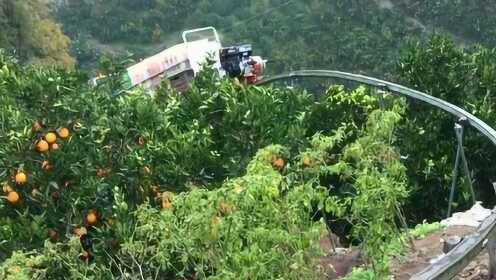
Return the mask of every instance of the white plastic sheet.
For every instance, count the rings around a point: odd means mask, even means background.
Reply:
[[[484,219],[488,217],[491,213],[491,210],[486,208],[482,207],[481,202],[477,202],[471,209],[465,212],[459,212],[455,213],[449,218],[441,221],[441,224],[447,226],[463,226],[478,227]]]

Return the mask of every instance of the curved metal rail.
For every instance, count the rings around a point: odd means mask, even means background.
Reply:
[[[360,83],[379,88],[384,89],[392,93],[422,101],[445,111],[461,119],[466,119],[467,123],[484,135],[496,146],[496,131],[484,122],[468,112],[450,103],[422,92],[405,87],[397,84],[366,76],[337,71],[319,70],[301,70],[275,76],[259,81],[256,85],[265,85],[276,81],[297,78],[313,77],[316,78],[336,78]],[[441,259],[435,263],[430,265],[422,271],[411,278],[415,280],[440,279],[452,279],[478,255],[486,246],[488,239],[494,240],[496,237],[496,213],[494,210],[491,215],[485,219],[477,229],[475,233],[465,239]]]

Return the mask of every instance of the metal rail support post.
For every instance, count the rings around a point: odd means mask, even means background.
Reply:
[[[465,175],[468,181],[470,191],[473,203],[474,205],[476,202],[473,186],[469,168],[463,147],[464,126],[467,122],[467,118],[460,118],[456,124],[455,122],[455,131],[457,142],[457,150],[455,162],[455,166],[453,172],[452,184],[451,187],[449,201],[447,217],[449,218],[451,216],[452,206],[454,198],[454,194],[456,186],[459,170],[460,161],[462,162],[462,166],[464,170]]]
[[[375,90],[377,95],[378,95],[380,109],[383,111],[385,110],[384,93],[388,91],[388,87],[384,84],[380,84]]]
[[[488,237],[488,241],[487,248],[489,255],[489,279],[492,280],[496,279],[496,236],[493,234]]]
[[[491,280],[495,280],[496,278],[496,235],[494,234],[493,234],[488,236],[487,251],[488,249],[489,259],[489,279]],[[496,183],[493,183],[493,187],[496,192]],[[493,210],[493,214],[495,210]]]

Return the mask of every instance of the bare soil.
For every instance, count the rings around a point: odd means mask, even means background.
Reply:
[[[350,272],[351,272],[354,267],[357,267],[363,264],[360,254],[359,248],[341,248],[333,249],[338,245],[337,242],[328,238],[325,239],[321,240],[321,246],[325,252],[330,252],[327,256],[323,257],[320,262],[320,266],[324,273],[324,279],[337,279],[344,276]]]
[[[411,278],[414,274],[419,272],[429,265],[430,261],[442,254],[443,244],[442,239],[452,235],[456,235],[465,237],[475,232],[475,228],[466,226],[452,226],[443,230],[437,231],[430,234],[423,239],[413,240],[407,253],[403,256],[399,257],[393,261],[392,267],[392,271],[395,280],[406,280]],[[351,272],[353,268],[363,265],[363,261],[360,252],[358,248],[339,248],[333,251],[333,240],[326,238],[321,241],[321,245],[325,252],[330,252],[327,256],[323,257],[320,262],[320,267],[324,272],[324,279],[338,279]],[[456,280],[478,280],[489,279],[488,270],[489,256],[485,250],[459,274]]]
[[[408,280],[415,274],[421,271],[431,263],[429,262],[443,253],[443,244],[441,240],[451,235],[466,236],[471,234],[474,232],[474,228],[465,226],[452,226],[445,229],[429,234],[426,238],[413,241],[413,245],[405,256],[400,257],[393,262],[392,272],[396,280]]]

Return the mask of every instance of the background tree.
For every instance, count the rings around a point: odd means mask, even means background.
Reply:
[[[56,65],[68,68],[74,68],[75,61],[71,56],[69,51],[70,47],[70,39],[62,31],[60,27],[50,16],[50,9],[46,1],[37,0],[31,1],[7,0],[0,3],[0,27],[2,31],[0,35],[0,47],[13,50],[23,62],[30,64],[35,64]]]
[[[494,114],[496,85],[495,79],[496,69],[496,50],[476,46],[469,48],[459,48],[448,38],[436,35],[426,42],[412,41],[404,51],[398,64],[398,74],[402,83],[462,107],[483,120],[492,127],[496,127],[496,115]],[[427,213],[436,213],[432,218],[440,218],[445,215],[453,166],[455,161],[456,143],[454,130],[455,118],[434,108],[413,102],[408,107],[408,120],[400,134],[406,136],[402,138],[402,151],[408,156],[407,163],[409,174],[415,189],[410,207],[417,210],[406,212],[419,214],[419,218]],[[469,166],[473,176],[477,199],[492,205],[494,200],[492,183],[496,181],[496,171],[492,163],[496,158],[495,148],[487,139],[473,129],[468,128],[465,133],[464,144]],[[462,181],[461,188],[457,186],[457,195],[456,206],[468,206],[467,202],[471,201],[467,181]]]
[[[273,73],[302,68],[323,68],[365,73],[380,77],[393,78],[395,61],[399,56],[399,50],[409,37],[424,37],[439,31],[449,33],[458,44],[467,45],[477,42],[489,47],[493,46],[496,19],[489,16],[491,11],[496,10],[496,4],[489,1],[431,1],[409,0],[394,1],[348,0],[325,1],[321,0],[256,0],[252,1],[240,0],[233,1],[223,0],[178,0],[119,1],[71,0],[60,7],[58,15],[67,33],[78,42],[76,48],[79,62],[90,65],[98,59],[90,53],[102,51],[101,45],[95,44],[95,40],[105,44],[103,51],[116,50],[123,46],[140,57],[148,56],[180,41],[181,30],[213,25],[220,31],[224,44],[253,43],[256,52],[271,60],[270,69]],[[153,41],[156,25],[160,26],[162,34],[159,44]]]

